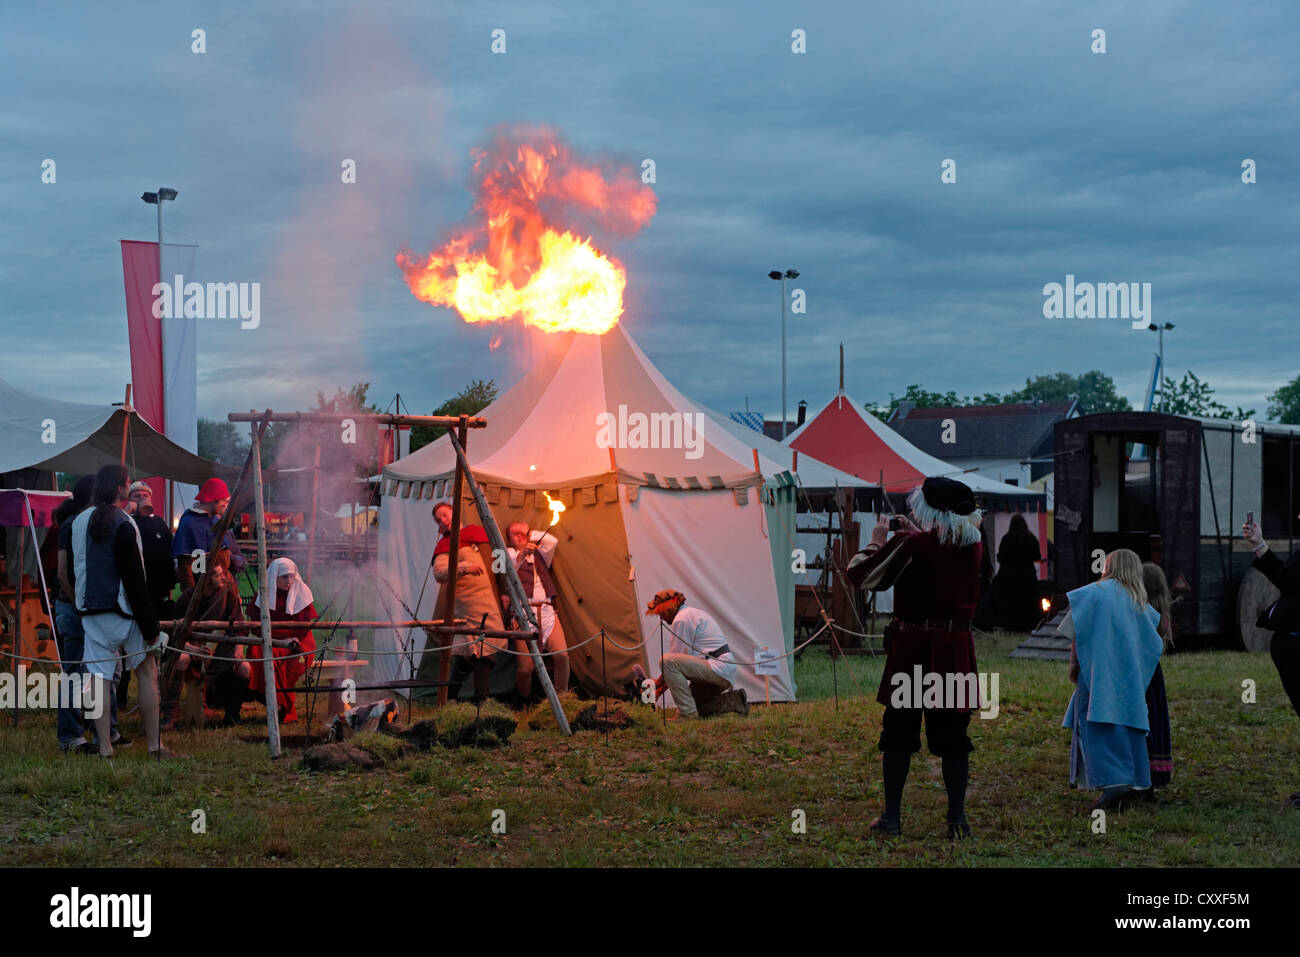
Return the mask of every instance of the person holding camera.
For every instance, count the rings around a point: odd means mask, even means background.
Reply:
[[[971,626],[973,614],[980,597],[981,517],[971,488],[950,478],[929,478],[908,496],[911,518],[897,520],[899,532],[889,539],[890,520],[883,515],[872,530],[871,543],[850,561],[846,575],[853,584],[879,592],[894,587],[894,616],[885,631],[886,662],[876,700],[885,706],[878,749],[882,752],[885,810],[869,827],[890,836],[900,833],[901,796],[910,768],[911,755],[920,751],[920,729],[924,721],[929,749],[942,760],[943,778],[948,797],[947,831],[953,841],[971,836],[964,809],[972,744],[967,734],[971,710],[979,707],[978,700],[925,700],[916,708],[914,694],[899,692],[920,673],[939,676],[942,687],[978,674]]]
[[[1270,654],[1294,709],[1300,714],[1300,550],[1291,555],[1285,562],[1270,551],[1251,512],[1242,528],[1243,537],[1252,547],[1256,556],[1254,564],[1281,592],[1279,599],[1261,615],[1258,625],[1274,632],[1270,644]],[[1292,806],[1300,811],[1300,789],[1289,797]]]

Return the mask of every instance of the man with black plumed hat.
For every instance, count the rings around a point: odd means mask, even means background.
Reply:
[[[978,675],[970,620],[980,597],[981,515],[970,487],[952,479],[934,476],[909,494],[910,517],[901,519],[904,529],[889,537],[889,516],[882,515],[872,531],[871,543],[849,562],[848,577],[854,584],[876,591],[894,588],[894,616],[885,631],[886,664],[876,700],[885,706],[880,741],[885,797],[885,810],[869,827],[889,836],[900,833],[901,799],[913,753],[919,752],[922,722],[931,752],[940,757],[948,800],[947,827],[951,840],[970,836],[964,806],[972,744],[967,733],[972,710],[980,708],[977,689]],[[912,687],[918,676],[925,676],[926,695]]]

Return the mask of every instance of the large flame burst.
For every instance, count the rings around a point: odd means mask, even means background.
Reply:
[[[591,221],[615,233],[634,234],[655,214],[657,198],[631,167],[583,162],[548,129],[517,129],[500,131],[488,148],[472,150],[476,224],[459,229],[447,243],[423,257],[404,247],[395,258],[413,294],[422,301],[453,307],[468,323],[493,322],[520,316],[524,323],[550,332],[573,331],[600,334],[615,326],[623,311],[622,294],[627,279],[623,265],[568,228],[576,218]]]

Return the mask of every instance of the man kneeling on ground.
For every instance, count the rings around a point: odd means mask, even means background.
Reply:
[[[670,631],[672,638],[668,652],[661,660],[661,679],[656,685],[656,694],[662,693],[663,685],[672,693],[679,717],[686,718],[726,712],[748,714],[747,694],[743,689],[732,690],[738,667],[717,622],[703,611],[686,605],[684,595],[679,591],[666,589],[658,592],[647,606],[647,615],[658,615]]]

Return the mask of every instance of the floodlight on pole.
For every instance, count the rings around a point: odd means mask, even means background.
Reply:
[[[786,387],[787,382],[786,363],[786,323],[785,316],[786,294],[786,281],[799,277],[799,271],[792,269],[788,269],[783,272],[779,270],[773,270],[768,273],[769,279],[781,281],[781,322],[782,374],[781,397],[781,440],[785,440],[787,433],[787,420]]]
[[[1146,326],[1146,330],[1158,333],[1159,338],[1160,390],[1160,399],[1159,410],[1163,414],[1165,410],[1165,394],[1164,383],[1166,375],[1163,346],[1163,334],[1165,330],[1171,330],[1176,327],[1172,323],[1166,322],[1160,325],[1150,323]]]

